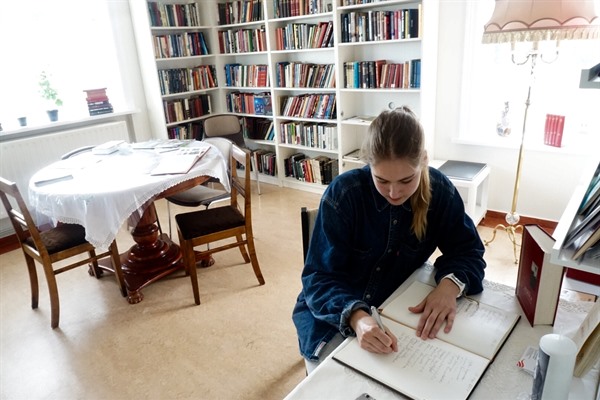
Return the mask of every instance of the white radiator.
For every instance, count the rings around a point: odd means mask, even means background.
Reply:
[[[0,142],[0,176],[16,182],[24,198],[28,202],[28,184],[30,179],[36,171],[47,165],[60,159],[61,156],[71,150],[84,146],[101,144],[110,140],[122,140],[129,141],[127,123],[123,121],[118,121],[59,132],[19,139]],[[0,238],[6,235],[12,231],[3,206],[0,205]]]

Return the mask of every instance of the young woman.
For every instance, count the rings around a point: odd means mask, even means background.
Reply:
[[[381,329],[371,315],[370,306],[378,306],[439,248],[442,254],[434,263],[437,286],[422,303],[409,309],[421,315],[416,334],[423,339],[434,338],[443,325],[446,332],[451,330],[456,311],[456,298],[463,294],[474,294],[482,291],[485,263],[483,259],[484,247],[472,220],[466,215],[461,197],[451,182],[440,172],[428,166],[423,129],[413,112],[405,106],[392,111],[384,111],[373,121],[361,150],[361,158],[368,164],[363,168],[349,171],[338,176],[328,187],[322,197],[302,277],[303,287],[293,311],[293,320],[296,325],[300,349],[310,373],[345,337],[356,335],[361,347],[371,352],[387,353],[399,350],[395,335]]]

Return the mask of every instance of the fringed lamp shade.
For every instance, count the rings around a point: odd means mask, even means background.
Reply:
[[[496,0],[494,11],[491,18],[484,28],[483,43],[495,43],[536,42],[548,40],[555,41],[581,39],[600,39],[600,18],[595,11],[594,2],[590,0]]]

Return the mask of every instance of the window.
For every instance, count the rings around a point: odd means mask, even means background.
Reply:
[[[123,103],[123,91],[108,8],[106,0],[54,0],[29,0],[27,1],[4,1],[0,3],[0,52],[3,56],[0,78],[0,122],[5,130],[20,128],[16,118],[27,117],[28,126],[42,125],[50,123],[46,111],[49,107],[47,102],[40,97],[38,82],[42,71],[48,73],[52,86],[56,89],[63,104],[59,111],[59,120],[74,120],[89,117],[84,89],[106,88],[111,104],[115,107]]]
[[[457,141],[465,143],[515,147],[519,145],[523,127],[523,117],[531,73],[531,61],[519,66],[511,62],[511,44],[482,44],[483,28],[491,16],[494,6],[494,0],[467,1],[467,25],[465,29],[465,55],[463,73],[460,133]],[[551,64],[538,59],[535,68],[527,119],[525,142],[527,147],[548,148],[543,142],[546,114],[565,115],[563,148],[573,150],[590,149],[590,143],[600,142],[600,118],[597,112],[597,106],[600,102],[600,89],[579,89],[581,70],[590,68],[600,62],[600,40],[575,40],[560,42],[558,56]],[[499,136],[495,129],[508,101],[511,134],[507,136]],[[529,47],[528,43],[517,43],[515,50],[516,61],[524,60]],[[554,43],[540,43],[544,59],[554,58]]]

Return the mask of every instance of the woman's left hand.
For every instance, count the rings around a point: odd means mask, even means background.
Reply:
[[[450,279],[442,279],[438,285],[422,302],[415,306],[409,307],[409,311],[416,313],[422,313],[416,331],[416,335],[423,339],[431,338],[435,338],[442,325],[446,322],[444,329],[445,334],[451,331],[456,313],[456,297],[460,289]]]

